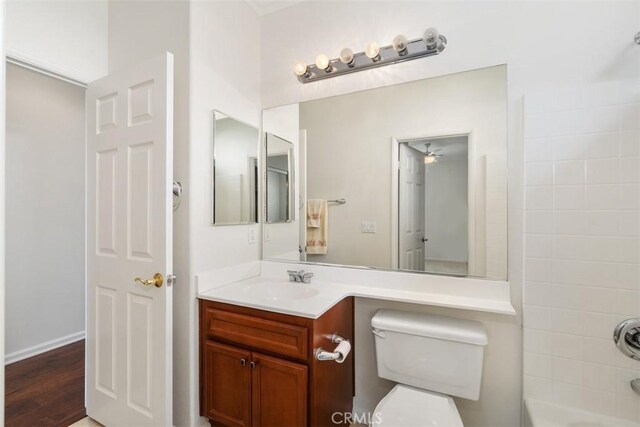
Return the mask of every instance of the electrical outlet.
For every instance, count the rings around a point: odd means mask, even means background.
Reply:
[[[255,244],[257,239],[256,237],[257,233],[256,228],[255,226],[250,226],[248,229],[248,243],[251,244]]]
[[[376,233],[376,222],[364,221],[362,222],[361,223],[361,233]]]

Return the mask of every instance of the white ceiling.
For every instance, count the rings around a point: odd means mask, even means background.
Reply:
[[[302,2],[303,0],[245,0],[247,3],[258,15],[263,16],[270,14]]]

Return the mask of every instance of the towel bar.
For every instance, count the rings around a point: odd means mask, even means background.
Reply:
[[[339,198],[341,199],[327,200],[328,204],[329,203],[346,204],[347,202],[348,201],[344,198]]]

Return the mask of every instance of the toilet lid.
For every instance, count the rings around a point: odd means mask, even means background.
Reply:
[[[371,417],[371,426],[408,427],[418,426],[423,427],[463,427],[462,421],[452,398],[449,396],[404,385],[397,385],[379,403]]]

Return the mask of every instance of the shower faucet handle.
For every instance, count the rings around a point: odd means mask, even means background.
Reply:
[[[622,353],[631,358],[640,361],[640,318],[630,318],[619,323],[614,330],[613,337],[615,344]],[[638,387],[640,390],[640,383]]]

